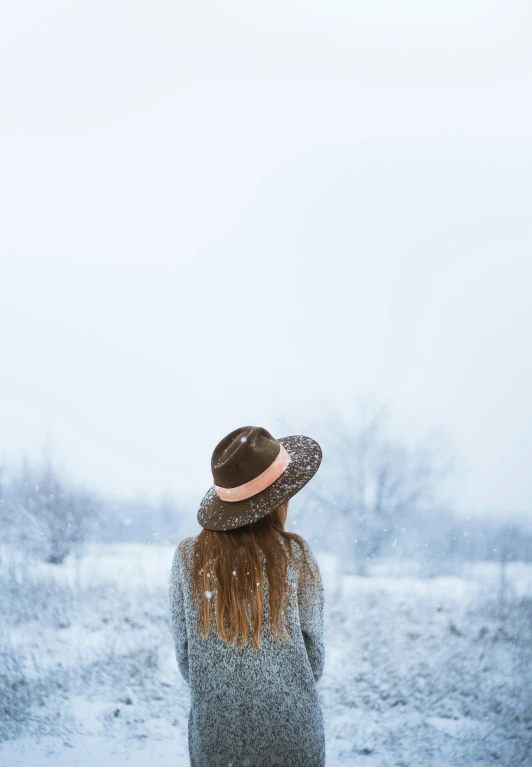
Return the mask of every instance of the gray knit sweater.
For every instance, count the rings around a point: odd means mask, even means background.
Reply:
[[[176,548],[170,576],[170,610],[176,657],[179,671],[190,687],[191,705],[188,722],[188,742],[191,767],[323,767],[325,760],[324,725],[316,685],[323,672],[325,656],[323,637],[324,590],[319,567],[309,544],[305,542],[305,553],[318,578],[317,597],[310,588],[300,588],[298,570],[290,564],[287,578],[294,591],[290,596],[287,629],[294,643],[277,646],[269,630],[270,617],[267,578],[263,579],[264,616],[260,636],[262,648],[253,648],[250,639],[244,648],[229,646],[218,637],[215,625],[211,623],[210,634],[206,640],[194,632],[199,617],[191,580]],[[186,555],[191,563],[193,537],[186,542]],[[295,556],[301,558],[298,545],[293,545]]]

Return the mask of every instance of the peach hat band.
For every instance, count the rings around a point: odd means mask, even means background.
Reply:
[[[244,500],[260,492],[272,484],[275,480],[279,478],[291,461],[291,457],[282,444],[279,453],[271,465],[264,471],[252,480],[239,486],[232,488],[225,488],[214,485],[215,490],[221,500],[232,502]]]

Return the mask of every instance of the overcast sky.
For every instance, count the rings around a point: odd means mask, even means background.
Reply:
[[[211,483],[210,457],[215,444],[228,432],[242,425],[263,425],[278,437],[290,433],[324,434],[315,424],[328,407],[347,412],[356,397],[369,396],[389,407],[405,436],[441,429],[460,457],[459,507],[465,512],[532,509],[531,301],[532,283],[532,12],[529,0],[405,0],[290,0],[186,3],[167,0],[71,2],[28,0],[2,6],[0,29],[0,454],[7,463],[48,453],[74,479],[116,496],[198,493],[198,502]]]

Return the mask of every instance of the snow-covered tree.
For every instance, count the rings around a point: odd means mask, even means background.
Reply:
[[[84,542],[90,525],[94,522],[97,513],[98,503],[95,497],[86,491],[75,488],[63,480],[49,463],[43,467],[33,467],[26,458],[20,470],[3,489],[0,507],[3,540],[13,545],[23,547],[26,551],[51,563],[61,563],[75,545],[79,545]]]
[[[353,423],[347,422],[339,412],[330,413],[322,430],[324,454],[323,468],[317,475],[310,490],[315,505],[329,516],[347,562],[353,562],[356,573],[365,574],[370,559],[377,555],[387,553],[395,546],[404,553],[412,553],[419,546],[418,536],[424,527],[447,507],[449,501],[443,497],[442,489],[453,463],[436,438],[428,437],[413,444],[390,435],[388,427],[390,416],[384,408],[369,408],[364,403],[360,403],[357,420]]]

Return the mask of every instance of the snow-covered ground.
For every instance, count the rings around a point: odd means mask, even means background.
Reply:
[[[418,578],[414,563],[373,562],[369,578],[341,574],[338,559],[315,548],[326,590],[326,666],[319,688],[326,725],[327,765],[363,765],[369,767],[445,767],[449,765],[532,765],[532,567],[518,563],[508,565],[504,602],[500,603],[500,577],[496,564],[478,563],[464,567],[461,577]],[[175,767],[188,765],[187,732],[189,693],[177,670],[169,622],[168,581],[174,546],[118,544],[91,547],[82,559],[69,558],[64,565],[26,564],[5,556],[0,566],[0,661],[0,764],[12,767],[117,765]]]

